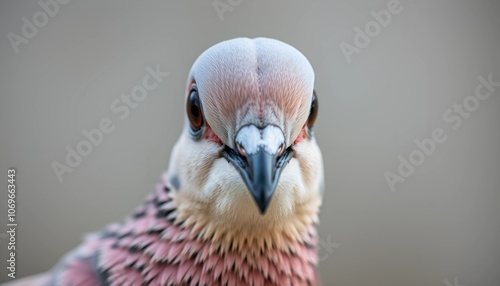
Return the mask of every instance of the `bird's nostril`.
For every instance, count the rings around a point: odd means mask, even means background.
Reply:
[[[284,148],[284,144],[282,144],[277,151],[277,157],[280,157],[283,153]]]
[[[247,156],[247,154],[245,148],[238,143],[236,144],[239,154],[245,157]]]

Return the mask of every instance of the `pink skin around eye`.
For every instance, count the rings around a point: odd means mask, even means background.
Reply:
[[[222,145],[222,141],[221,140],[213,131],[208,123],[206,123],[206,128],[203,137],[208,140],[208,141],[213,142],[217,144]]]
[[[302,141],[307,135],[306,127],[305,124],[297,137],[294,142],[294,144],[296,144]]]

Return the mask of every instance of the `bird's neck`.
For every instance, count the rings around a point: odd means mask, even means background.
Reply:
[[[164,182],[167,195],[172,199],[169,203],[159,207],[167,213],[167,218],[180,227],[190,230],[191,234],[201,240],[216,244],[222,252],[231,250],[259,252],[275,249],[282,251],[287,251],[288,247],[293,244],[315,246],[316,232],[315,226],[318,221],[318,211],[320,204],[319,200],[312,200],[294,207],[294,212],[284,217],[267,213],[263,215],[259,214],[253,202],[249,203],[250,211],[241,210],[245,217],[239,216],[240,212],[236,214],[220,215],[214,214],[207,205],[192,199],[183,197],[181,192],[171,191],[168,187],[168,182]],[[248,216],[247,212],[254,212]]]
[[[213,214],[202,203],[184,198],[177,192],[170,188],[166,175],[162,183],[158,186],[155,194],[160,216],[163,216],[174,224],[183,229],[189,230],[191,236],[201,241],[216,245],[220,252],[238,251],[243,252],[262,252],[273,250],[289,253],[291,246],[299,247],[304,246],[315,249],[316,245],[316,225],[318,221],[317,212],[321,201],[311,201],[295,207],[295,211],[286,217],[279,217],[257,213],[251,220],[244,221],[234,216],[219,217]],[[256,211],[256,207],[252,210]]]
[[[300,227],[288,228],[275,226],[274,230],[267,227],[262,229],[252,229],[241,226],[232,230],[216,222],[210,216],[191,212],[189,218],[182,214],[185,209],[176,205],[175,200],[175,191],[171,191],[165,184],[159,184],[155,193],[148,198],[147,204],[155,208],[156,218],[166,222],[164,231],[160,230],[163,239],[172,243],[181,243],[185,245],[190,245],[195,265],[203,268],[203,273],[209,273],[223,277],[233,277],[235,282],[239,282],[233,285],[248,284],[263,285],[268,282],[278,285],[317,285],[317,279],[316,267],[318,262],[316,232],[315,228],[312,223],[308,224],[300,223]],[[250,279],[262,279],[259,283]]]

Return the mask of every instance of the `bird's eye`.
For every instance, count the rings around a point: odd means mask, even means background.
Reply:
[[[307,125],[309,129],[312,129],[318,113],[318,101],[317,96],[315,91],[313,91],[313,94],[311,106],[309,116],[307,120]]]
[[[196,86],[193,86],[187,100],[187,113],[191,126],[192,131],[196,133],[196,132],[200,131],[203,126],[204,121],[203,116],[201,105],[201,104]]]

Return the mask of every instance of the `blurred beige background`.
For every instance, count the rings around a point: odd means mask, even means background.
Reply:
[[[473,100],[479,76],[500,82],[500,3],[496,1],[443,0],[439,1],[384,0],[332,1],[284,1],[216,0],[215,4],[228,10],[218,15],[213,1],[69,1],[45,19],[39,1],[0,1],[0,185],[2,190],[0,208],[0,256],[3,262],[7,258],[5,230],[7,207],[7,168],[17,167],[18,209],[18,277],[46,271],[65,253],[78,245],[83,234],[95,230],[130,213],[152,189],[167,165],[171,149],[181,131],[184,108],[183,92],[189,67],[200,53],[217,42],[239,36],[277,38],[294,46],[306,55],[315,69],[321,111],[315,131],[325,159],[326,186],[319,230],[322,242],[320,271],[324,285],[425,286],[431,285],[500,286],[500,87],[483,87],[479,92],[492,94],[485,100]],[[60,183],[51,166],[53,161],[65,163],[66,145],[74,149],[83,138],[82,131],[97,128],[102,118],[110,118],[116,127],[71,173],[65,173]],[[141,83],[148,67],[157,67],[170,74],[122,121],[111,109],[111,103]],[[393,192],[383,174],[389,171],[398,176],[399,156],[420,160],[414,141],[430,138],[434,128],[441,128],[447,138],[402,182],[397,182]],[[376,24],[370,11],[388,10],[392,8],[390,23]],[[33,16],[37,16],[38,32],[24,31],[30,38],[23,36],[23,16],[33,24]],[[471,111],[448,113],[448,123],[442,115],[465,100]],[[364,31],[367,25],[372,38],[355,40],[357,27]],[[7,281],[5,263],[1,262],[0,281]],[[24,38],[12,45],[10,32]],[[341,48],[350,45],[350,63]]]

